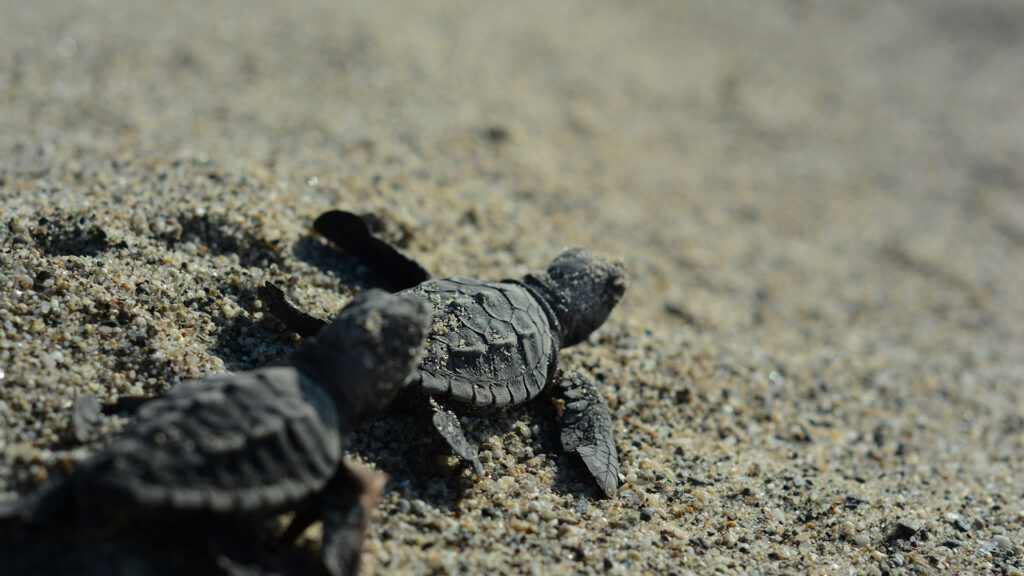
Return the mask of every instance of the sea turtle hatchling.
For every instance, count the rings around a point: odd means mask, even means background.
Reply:
[[[318,517],[324,521],[320,556],[328,573],[337,576],[355,573],[370,507],[383,486],[383,475],[343,460],[344,433],[392,399],[406,384],[422,355],[430,317],[428,306],[415,297],[374,290],[359,294],[336,318],[294,352],[290,364],[184,382],[138,408],[138,419],[105,450],[84,461],[66,480],[0,508],[0,519],[36,524],[55,521],[73,513],[87,526],[124,524],[133,519],[155,524],[205,518],[213,522],[228,518],[269,518],[293,509],[296,517],[283,536],[287,543]]]
[[[427,395],[433,411],[432,423],[457,456],[472,465],[479,477],[484,473],[475,449],[469,444],[453,411],[479,412],[522,404],[550,390],[565,401],[561,432],[562,449],[579,456],[606,495],[613,496],[618,488],[620,467],[614,440],[609,409],[592,380],[577,372],[558,369],[559,349],[582,342],[605,321],[624,293],[627,284],[622,267],[581,248],[568,249],[556,258],[545,271],[510,280],[487,281],[463,277],[434,279],[424,268],[375,236],[360,215],[334,210],[321,215],[314,223],[315,230],[377,273],[384,284],[402,294],[413,295],[430,304],[433,316],[425,354],[411,387]],[[304,336],[315,335],[325,322],[296,307],[277,286],[267,283],[260,288],[260,295],[270,311],[292,330]]]

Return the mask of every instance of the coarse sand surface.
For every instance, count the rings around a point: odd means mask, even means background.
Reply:
[[[1024,559],[1024,4],[1012,0],[525,2],[21,2],[2,0],[0,22],[0,495],[11,500],[59,477],[111,440],[131,418],[109,417],[87,443],[73,441],[69,421],[74,396],[158,395],[182,380],[283,362],[298,342],[262,309],[253,292],[262,281],[276,281],[316,314],[331,315],[374,278],[311,232],[310,223],[323,210],[342,208],[369,214],[382,235],[437,274],[500,279],[542,268],[567,245],[583,245],[622,260],[631,280],[625,299],[594,337],[562,353],[563,365],[592,374],[611,407],[624,478],[617,497],[604,500],[579,465],[558,449],[557,406],[549,400],[462,420],[489,476],[478,482],[414,414],[389,413],[361,428],[352,438],[352,456],[390,475],[362,556],[366,574],[1022,574]],[[160,573],[173,542],[142,549],[89,548],[111,573]]]

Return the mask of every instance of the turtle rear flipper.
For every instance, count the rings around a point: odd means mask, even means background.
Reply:
[[[620,465],[614,441],[612,425],[608,405],[598,391],[594,382],[575,371],[562,373],[556,385],[555,393],[565,401],[565,412],[562,418],[561,443],[565,452],[575,452],[582,460],[607,497],[613,497],[618,489]]]
[[[362,546],[366,531],[380,495],[387,481],[386,475],[346,459],[339,468],[336,477],[323,493],[323,525],[321,547],[321,557],[325,568],[331,576],[351,576],[358,573]]]
[[[267,282],[259,287],[257,291],[260,298],[269,311],[290,330],[305,338],[313,336],[329,323],[325,320],[314,316],[303,310],[293,303],[281,289],[273,283]]]
[[[457,416],[452,410],[444,406],[432,396],[428,398],[433,412],[432,423],[435,428],[448,444],[456,455],[464,462],[473,466],[474,471],[479,478],[483,478],[485,474],[481,463],[475,449],[470,444],[464,434]]]
[[[347,254],[353,255],[376,274],[388,290],[395,292],[413,287],[431,278],[431,274],[416,262],[399,252],[396,248],[373,235],[369,227],[363,218],[350,212],[333,210],[320,215],[314,222],[314,229]]]

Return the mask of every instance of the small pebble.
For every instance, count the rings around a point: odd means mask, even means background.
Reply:
[[[953,538],[947,538],[941,542],[941,545],[953,549],[958,548],[964,545],[963,541]]]
[[[676,390],[674,397],[676,403],[681,404],[687,404],[691,401],[692,397],[692,392],[689,387]]]
[[[891,534],[891,537],[898,540],[905,540],[910,538],[921,530],[920,524],[908,519],[901,519],[896,522]]]

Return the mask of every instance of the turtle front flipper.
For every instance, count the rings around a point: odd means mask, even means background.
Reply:
[[[560,374],[554,393],[565,401],[565,411],[562,417],[561,441],[564,451],[577,453],[604,493],[609,497],[615,496],[619,482],[620,463],[614,441],[612,423],[608,405],[599,392],[594,382],[576,371],[570,371]]]
[[[351,576],[358,573],[362,546],[366,531],[380,495],[387,481],[386,475],[346,459],[339,468],[335,477],[323,492],[323,525],[321,547],[321,558],[327,572],[332,576]]]
[[[456,455],[464,462],[472,465],[475,473],[480,478],[485,477],[483,467],[475,450],[466,438],[464,434],[457,416],[454,412],[437,401],[434,397],[430,395],[429,400],[433,413],[432,422],[435,428],[448,444]]]
[[[315,335],[329,322],[325,320],[314,316],[303,310],[293,303],[281,289],[273,283],[268,282],[260,286],[257,290],[259,296],[270,312],[290,330],[305,338]]]
[[[321,215],[314,221],[314,229],[346,253],[356,257],[382,280],[388,290],[395,292],[413,287],[431,278],[430,274],[419,264],[401,253],[393,246],[373,235],[369,227],[363,218],[350,212],[332,210]]]

